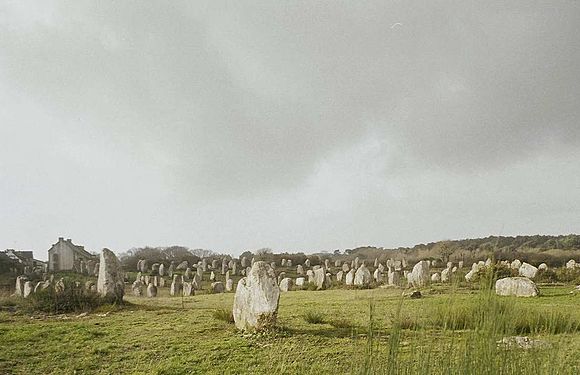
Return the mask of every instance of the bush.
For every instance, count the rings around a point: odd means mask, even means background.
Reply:
[[[229,324],[234,324],[234,319],[232,310],[226,309],[217,309],[212,312],[212,316],[214,319],[223,321]]]
[[[305,322],[312,324],[321,324],[325,323],[325,318],[323,314],[319,312],[311,311],[308,312],[303,315]]]
[[[53,287],[52,287],[32,293],[29,298],[24,301],[24,308],[30,311],[35,311],[49,313],[53,314],[75,312],[88,312],[104,305],[111,303],[111,301],[100,296],[97,292],[84,289],[82,286],[78,286],[73,282],[64,281],[65,286],[64,291],[57,293]]]

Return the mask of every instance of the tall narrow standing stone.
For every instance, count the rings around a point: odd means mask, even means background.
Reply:
[[[247,276],[241,279],[238,284],[234,300],[233,313],[236,326],[238,329],[246,331],[261,330],[273,326],[276,321],[280,294],[280,290],[276,282],[276,276],[274,270],[266,263],[262,261],[255,262]]]
[[[124,275],[119,261],[115,254],[110,250],[105,248],[100,252],[99,273],[97,283],[97,290],[99,294],[104,297],[110,299],[114,302],[122,302],[124,293]],[[144,268],[142,262],[142,269]]]

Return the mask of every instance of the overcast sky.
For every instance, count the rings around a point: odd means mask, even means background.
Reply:
[[[0,248],[34,249],[36,256],[46,260],[46,251],[61,235],[94,251],[106,246],[118,252],[137,246],[181,245],[239,254],[244,250],[268,247],[281,251],[329,251],[367,245],[394,247],[438,240],[496,235],[580,233],[580,2],[486,1],[401,1],[177,2],[4,0],[0,6]]]

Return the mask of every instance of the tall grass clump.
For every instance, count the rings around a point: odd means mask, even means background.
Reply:
[[[88,290],[81,286],[77,286],[74,282],[64,281],[64,290],[58,292],[52,287],[32,293],[27,299],[23,301],[23,306],[27,311],[34,312],[42,312],[52,314],[75,312],[88,312],[104,305],[110,304],[111,301],[101,297],[96,291]]]
[[[325,316],[321,312],[315,311],[307,311],[303,316],[304,320],[308,323],[313,324],[324,324],[326,321]]]
[[[229,324],[234,324],[234,320],[233,313],[231,309],[227,309],[223,308],[225,309],[217,309],[212,312],[212,316],[214,319],[223,321]]]
[[[470,301],[450,295],[448,302],[424,315],[431,317],[424,323],[408,327],[408,317],[402,312],[406,300],[402,297],[397,307],[385,340],[380,339],[375,328],[372,305],[370,311],[368,341],[367,346],[355,372],[367,374],[425,374],[434,373],[457,374],[546,374],[575,373],[573,368],[559,349],[558,341],[548,342],[533,336],[575,333],[579,332],[580,323],[567,313],[559,311],[544,312],[515,298],[496,296],[493,287],[496,276],[492,269],[481,277],[481,289]],[[503,344],[502,340],[516,335],[530,335],[530,341],[539,340],[538,345],[525,348]]]

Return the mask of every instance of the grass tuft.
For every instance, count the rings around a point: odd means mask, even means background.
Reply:
[[[223,308],[225,309],[217,309],[212,312],[212,316],[214,319],[223,321],[229,324],[234,324],[234,319],[232,310]]]
[[[323,314],[319,312],[315,311],[307,311],[303,316],[304,320],[308,323],[313,324],[324,324],[325,322],[325,318]]]

